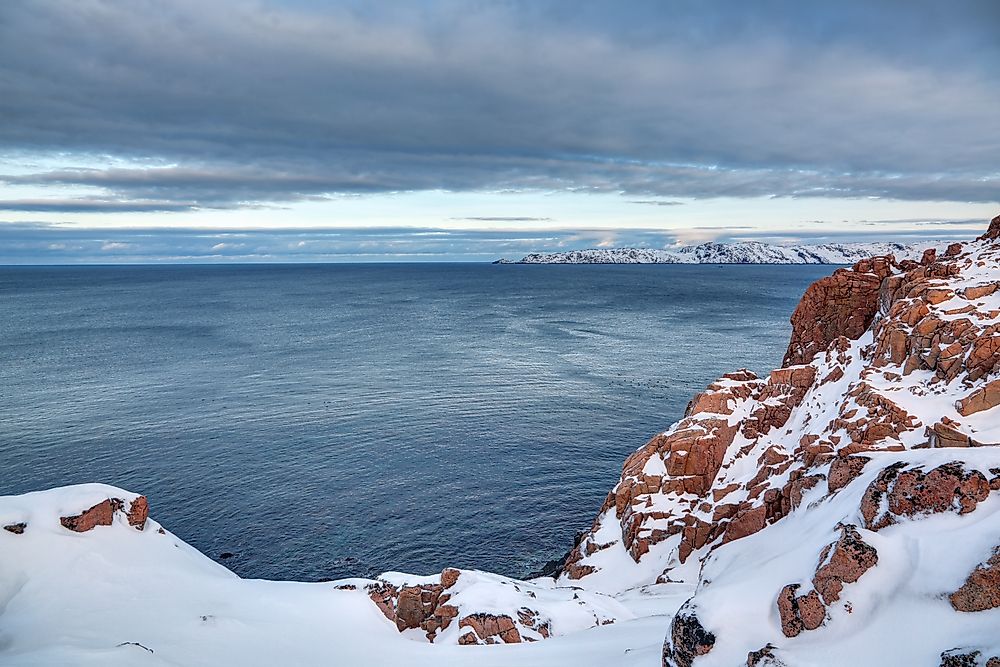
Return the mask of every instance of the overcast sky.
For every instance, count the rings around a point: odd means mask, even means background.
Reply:
[[[755,238],[775,241],[968,238],[1000,211],[1000,2],[800,2],[418,0],[396,2],[293,0],[3,0],[0,4],[0,262],[155,261],[267,261],[490,259],[541,250]]]

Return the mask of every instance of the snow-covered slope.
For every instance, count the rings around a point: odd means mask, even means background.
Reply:
[[[378,578],[309,584],[239,579],[149,519],[146,498],[113,487],[91,484],[0,498],[0,665],[542,665],[709,666],[926,665],[993,667],[1000,665],[1000,216],[979,241],[923,254],[920,261],[870,258],[811,285],[792,318],[793,332],[783,366],[762,379],[745,370],[727,374],[693,399],[684,418],[632,454],[592,526],[570,552],[558,577],[519,581],[482,572],[449,569],[428,577],[389,572]]]
[[[552,253],[532,253],[517,261],[499,260],[498,263],[543,264],[622,264],[667,263],[768,264],[851,264],[868,257],[893,254],[898,259],[916,258],[928,244],[910,245],[895,243],[838,243],[814,245],[776,245],[759,242],[716,243],[712,242],[670,249],[620,248],[591,249]]]

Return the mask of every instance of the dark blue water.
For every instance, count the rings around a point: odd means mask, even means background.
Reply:
[[[522,576],[570,547],[575,530],[587,526],[617,477],[624,457],[680,416],[690,396],[722,373],[743,366],[763,372],[779,364],[789,334],[788,318],[805,286],[832,267],[729,266],[509,266],[440,264],[432,265],[367,265],[33,268],[0,268],[0,495],[98,480],[149,495],[154,518],[210,556],[233,552],[227,565],[244,576],[311,579],[371,574],[391,568],[429,574],[451,564]]]

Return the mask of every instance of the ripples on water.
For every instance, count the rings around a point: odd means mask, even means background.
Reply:
[[[167,267],[0,268],[0,493],[17,493],[71,483],[103,481],[149,495],[154,517],[205,554],[236,553],[226,564],[243,576],[310,579],[372,574],[391,569],[430,574],[449,564],[521,576],[568,549],[576,530],[589,525],[629,453],[680,417],[689,398],[722,373],[744,366],[763,373],[779,363],[789,334],[788,317],[808,283],[831,270],[827,266],[512,266],[439,264]]]

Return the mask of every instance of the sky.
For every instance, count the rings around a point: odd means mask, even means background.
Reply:
[[[677,244],[754,239],[780,243],[832,241],[966,239],[979,233],[1000,210],[1000,7],[994,0],[821,2],[654,0],[441,0],[357,1],[281,0],[3,0],[0,4],[0,263],[332,261],[486,261],[540,251],[619,246],[670,247]]]

